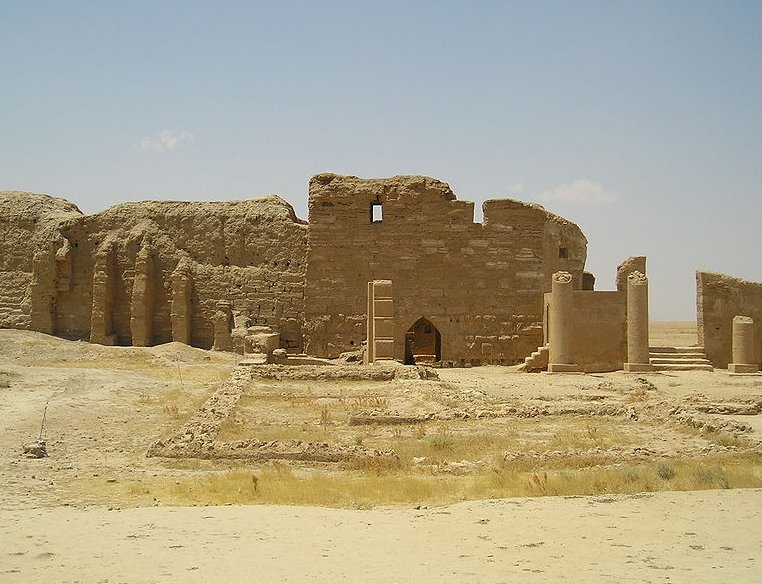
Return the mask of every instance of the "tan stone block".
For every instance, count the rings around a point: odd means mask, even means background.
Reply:
[[[548,373],[578,373],[582,371],[581,367],[576,364],[548,364]]]
[[[654,366],[649,363],[630,363],[628,362],[623,364],[623,370],[626,372],[637,373],[654,371]]]
[[[384,299],[380,300],[374,300],[374,317],[377,318],[381,317],[392,318],[394,315],[394,307],[393,300],[389,299]]]
[[[394,323],[392,319],[384,318],[376,318],[374,321],[374,335],[375,339],[392,339],[394,335]]]
[[[375,345],[374,354],[375,360],[390,359],[394,359],[394,340],[376,340]]]
[[[728,371],[732,373],[755,373],[759,372],[759,366],[752,364],[747,364],[730,363],[728,366]]]
[[[384,298],[392,298],[392,280],[373,280],[374,297],[375,299]]]

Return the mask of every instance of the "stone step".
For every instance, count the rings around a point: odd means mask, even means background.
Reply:
[[[654,370],[659,371],[692,371],[696,370],[705,371],[713,371],[713,367],[711,365],[691,364],[676,364],[662,364],[660,365],[654,364]]]
[[[698,357],[663,358],[650,356],[650,363],[654,365],[664,365],[668,364],[685,365],[711,365],[710,361],[706,358]]]
[[[549,345],[541,346],[529,356],[525,357],[524,363],[528,370],[543,370],[547,369],[549,353]]]
[[[673,347],[649,347],[649,361],[653,365],[655,370],[662,371],[685,371],[696,370],[713,371],[713,368],[705,353],[705,348],[702,346],[677,346]]]
[[[670,353],[650,352],[649,355],[650,358],[674,359],[706,359],[706,354],[702,352],[680,353]]]
[[[705,353],[705,348],[702,346],[684,346],[680,347],[676,346],[667,346],[659,347],[653,346],[655,347],[649,347],[649,353],[688,353],[692,354],[701,353],[701,354]]]

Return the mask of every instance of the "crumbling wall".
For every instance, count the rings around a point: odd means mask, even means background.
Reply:
[[[68,258],[66,243],[60,232],[59,226],[68,220],[81,218],[81,213],[77,207],[62,199],[47,196],[21,192],[0,192],[0,327],[43,330],[50,333],[54,327],[54,312],[60,288],[68,284]]]
[[[757,364],[762,360],[762,283],[748,281],[724,274],[698,271],[696,275],[697,283],[697,317],[699,344],[704,346],[707,357],[714,367],[725,368],[732,360],[732,321],[735,316],[749,316],[754,320],[754,326]]]
[[[631,256],[621,263],[617,268],[615,280],[616,289],[621,292],[626,292],[627,286],[628,276],[632,273],[636,271],[646,275],[646,256]]]
[[[177,340],[205,348],[213,345],[213,316],[220,301],[230,301],[234,312],[251,315],[251,324],[264,324],[281,333],[282,346],[296,352],[302,348],[303,299],[307,228],[288,203],[275,196],[220,203],[150,202],[121,204],[85,217],[73,205],[51,197],[21,193],[3,193],[1,201],[10,201],[0,212],[0,235],[4,235],[0,274],[0,325],[38,330],[67,338],[86,339],[105,344],[150,345]],[[37,205],[30,211],[30,200]]]
[[[540,344],[542,333],[542,292],[549,289],[552,272],[563,269],[573,274],[577,288],[581,287],[587,242],[577,226],[537,206],[505,199],[484,202],[484,223],[473,223],[473,202],[459,201],[446,183],[428,177],[406,176],[370,180],[324,173],[311,178],[309,203],[310,225],[305,300],[305,327],[308,353],[331,358],[359,346],[364,336],[368,281],[386,279],[394,281],[395,317],[395,357],[404,359],[405,332],[423,316],[440,331],[442,360],[482,363],[516,363]]]

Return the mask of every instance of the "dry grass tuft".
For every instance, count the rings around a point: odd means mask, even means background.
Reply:
[[[177,404],[173,403],[163,404],[163,409],[164,413],[168,415],[173,419],[179,419],[180,415],[179,410]]]
[[[179,480],[158,477],[129,483],[124,495],[137,504],[155,500],[164,504],[280,504],[359,508],[393,504],[449,504],[457,501],[528,496],[561,496],[641,493],[669,490],[690,490],[762,487],[762,456],[756,454],[731,457],[712,457],[700,461],[688,460],[653,461],[573,469],[542,466],[529,470],[515,463],[495,464],[476,473],[460,475],[411,470],[400,463],[379,457],[349,463],[342,472],[296,469],[284,463],[274,462],[262,469],[214,471]]]

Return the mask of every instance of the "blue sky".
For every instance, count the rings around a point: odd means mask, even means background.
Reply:
[[[762,1],[525,1],[361,1],[202,2],[184,1],[58,2],[1,0],[0,9],[0,189],[42,192],[67,198],[89,213],[123,201],[151,199],[222,200],[278,193],[306,217],[308,177],[323,170],[369,177],[422,173],[448,182],[461,199],[478,201],[507,196],[535,202],[578,223],[589,239],[588,269],[598,276],[598,289],[611,289],[617,263],[631,255],[648,255],[652,320],[695,319],[695,269],[710,269],[762,282]]]

